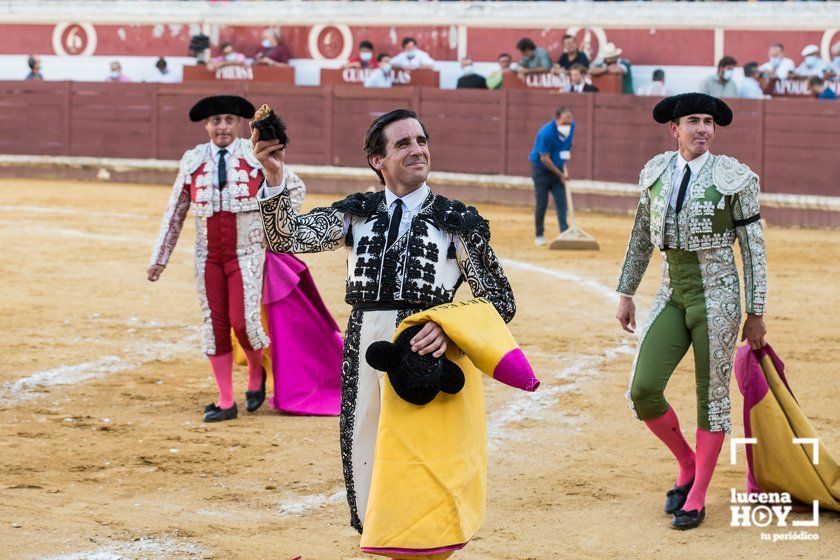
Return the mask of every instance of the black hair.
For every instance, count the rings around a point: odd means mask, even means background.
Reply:
[[[499,58],[506,57],[511,58],[512,60],[512,56],[508,53],[504,52],[506,53],[502,53],[497,56],[497,61]]]
[[[759,66],[757,62],[752,61],[745,64],[743,68],[745,77],[751,77],[758,74],[758,68]]]
[[[563,42],[564,41],[567,39],[575,39],[575,36],[574,36],[570,34],[565,34],[562,38]]]
[[[665,75],[665,74],[664,70],[660,69],[655,69],[652,76],[653,81],[664,81]]]
[[[415,112],[407,109],[396,109],[379,116],[374,120],[366,131],[364,143],[364,150],[369,166],[378,176],[382,185],[386,183],[381,172],[373,167],[370,162],[370,157],[375,156],[385,156],[387,152],[387,139],[383,130],[389,125],[395,122],[407,119],[413,119],[418,121],[427,139],[430,137],[424,124],[420,120]]]
[[[155,66],[160,70],[163,70],[167,68],[167,63],[164,57],[160,57],[156,62]]]
[[[359,46],[360,50],[365,48],[370,50],[374,50],[374,46],[372,42],[368,40],[364,40],[360,42]]]
[[[576,70],[580,72],[580,73],[584,75],[588,73],[588,68],[584,65],[579,63],[575,63],[568,69],[571,70]]]
[[[719,61],[717,66],[720,68],[728,66],[737,66],[737,62],[735,58],[727,55],[722,57]]]
[[[232,48],[232,44],[229,42],[225,42],[220,45],[220,51],[223,51],[226,47],[231,46]]]
[[[28,61],[28,65],[30,69],[30,70],[34,70],[37,63],[37,59],[33,56],[29,56]]]
[[[416,46],[417,42],[416,39],[412,37],[405,37],[402,41],[402,47],[404,48],[408,43],[413,42]]]
[[[390,54],[388,53],[379,53],[376,58],[377,62],[381,62],[385,57],[390,57]]]
[[[566,113],[571,114],[573,114],[570,108],[566,106],[562,106],[557,109],[555,114],[555,118],[559,118],[561,116]]]
[[[822,77],[818,76],[814,75],[816,76],[811,76],[808,81],[809,85],[812,86],[819,86],[824,85],[825,81]]]
[[[516,49],[521,52],[528,50],[536,50],[536,44],[529,38],[526,37],[521,39],[517,42]]]

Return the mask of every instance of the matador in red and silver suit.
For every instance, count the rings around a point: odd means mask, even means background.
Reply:
[[[250,142],[236,136],[244,118],[251,119],[256,111],[251,103],[239,96],[213,96],[201,100],[189,111],[192,122],[203,122],[211,140],[185,152],[180,162],[179,170],[151,257],[148,280],[157,281],[175,247],[188,211],[192,209],[196,219],[195,276],[204,322],[202,330],[202,350],[209,357],[219,392],[219,399],[205,408],[204,421],[218,421],[236,418],[238,412],[233,396],[233,361],[231,335],[232,329],[247,356],[249,378],[246,399],[249,412],[256,410],[264,402],[266,374],[262,367],[262,351],[270,344],[260,318],[264,265],[263,230],[256,194],[264,179],[259,162],[255,159]],[[297,176],[288,170],[286,180],[293,184],[298,204],[303,200],[304,185]]]

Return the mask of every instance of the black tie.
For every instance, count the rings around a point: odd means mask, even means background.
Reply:
[[[398,199],[396,202],[396,206],[390,220],[388,234],[386,244],[386,248],[390,247],[396,240],[399,232],[399,227],[403,213],[402,206],[402,201]]]
[[[219,189],[222,190],[226,186],[227,178],[227,173],[225,157],[227,153],[227,149],[220,149],[218,153],[219,159],[218,158],[217,173],[218,177]]]
[[[686,163],[685,169],[678,193],[678,197],[676,203],[676,213],[679,213],[683,205],[688,185],[690,181],[691,173],[690,167]]]

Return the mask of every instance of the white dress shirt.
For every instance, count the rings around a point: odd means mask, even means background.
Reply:
[[[687,163],[679,152],[675,161],[675,166],[672,175],[672,189],[669,202],[672,209],[676,209],[676,205],[678,197],[679,189],[683,176],[685,166],[688,165],[691,171],[691,175],[686,193],[690,191],[691,186],[699,174],[703,166],[709,158],[709,151]],[[687,193],[685,198],[689,197]]]
[[[802,77],[812,77],[814,76],[823,77],[825,73],[831,69],[831,67],[829,63],[819,58],[813,61],[805,59],[795,70],[795,74],[796,74]]]
[[[796,65],[792,59],[784,57],[776,65],[774,62],[769,60],[759,67],[759,71],[770,75],[778,79],[787,79],[790,72],[795,71]]]
[[[390,60],[393,66],[406,69],[417,69],[434,65],[435,60],[431,58],[429,54],[419,49],[416,49],[410,52],[402,51]]]
[[[637,95],[641,96],[645,96],[666,97],[670,95],[670,92],[663,82],[659,81],[653,81],[648,84],[637,89]]]
[[[391,72],[386,73],[380,68],[373,69],[365,80],[363,84],[365,88],[391,88],[393,85],[394,78]]]
[[[214,189],[219,189],[218,172],[218,166],[219,152],[222,148],[218,146],[213,142],[211,140],[210,145],[211,155],[213,163],[214,172],[213,173],[213,185]],[[231,153],[233,150],[238,139],[234,139],[234,141],[224,148],[227,152],[224,157],[227,171],[230,171],[232,163],[231,159],[232,157]]]
[[[398,231],[398,238],[402,236],[409,228],[413,218],[420,210],[424,201],[430,192],[430,188],[424,183],[420,188],[400,198],[386,187],[385,190],[385,201],[388,209],[389,217],[392,216],[397,204],[403,204],[403,212]]]

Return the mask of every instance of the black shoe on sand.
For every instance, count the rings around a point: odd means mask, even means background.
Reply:
[[[203,420],[205,422],[216,422],[234,419],[238,417],[238,411],[236,403],[234,402],[233,406],[224,410],[213,403],[205,407],[205,414]]]
[[[681,509],[676,512],[673,520],[671,523],[671,528],[679,530],[686,530],[698,527],[703,521],[705,517],[705,506],[700,510],[694,510],[686,511]]]
[[[267,375],[264,367],[262,373],[262,379],[261,388],[256,391],[246,391],[246,408],[248,412],[254,412],[260,408],[265,400],[266,394],[266,383]]]
[[[694,480],[692,479],[689,483],[680,486],[676,485],[666,493],[666,500],[664,510],[665,513],[670,515],[674,514],[683,507],[687,499],[688,494],[692,487]]]

